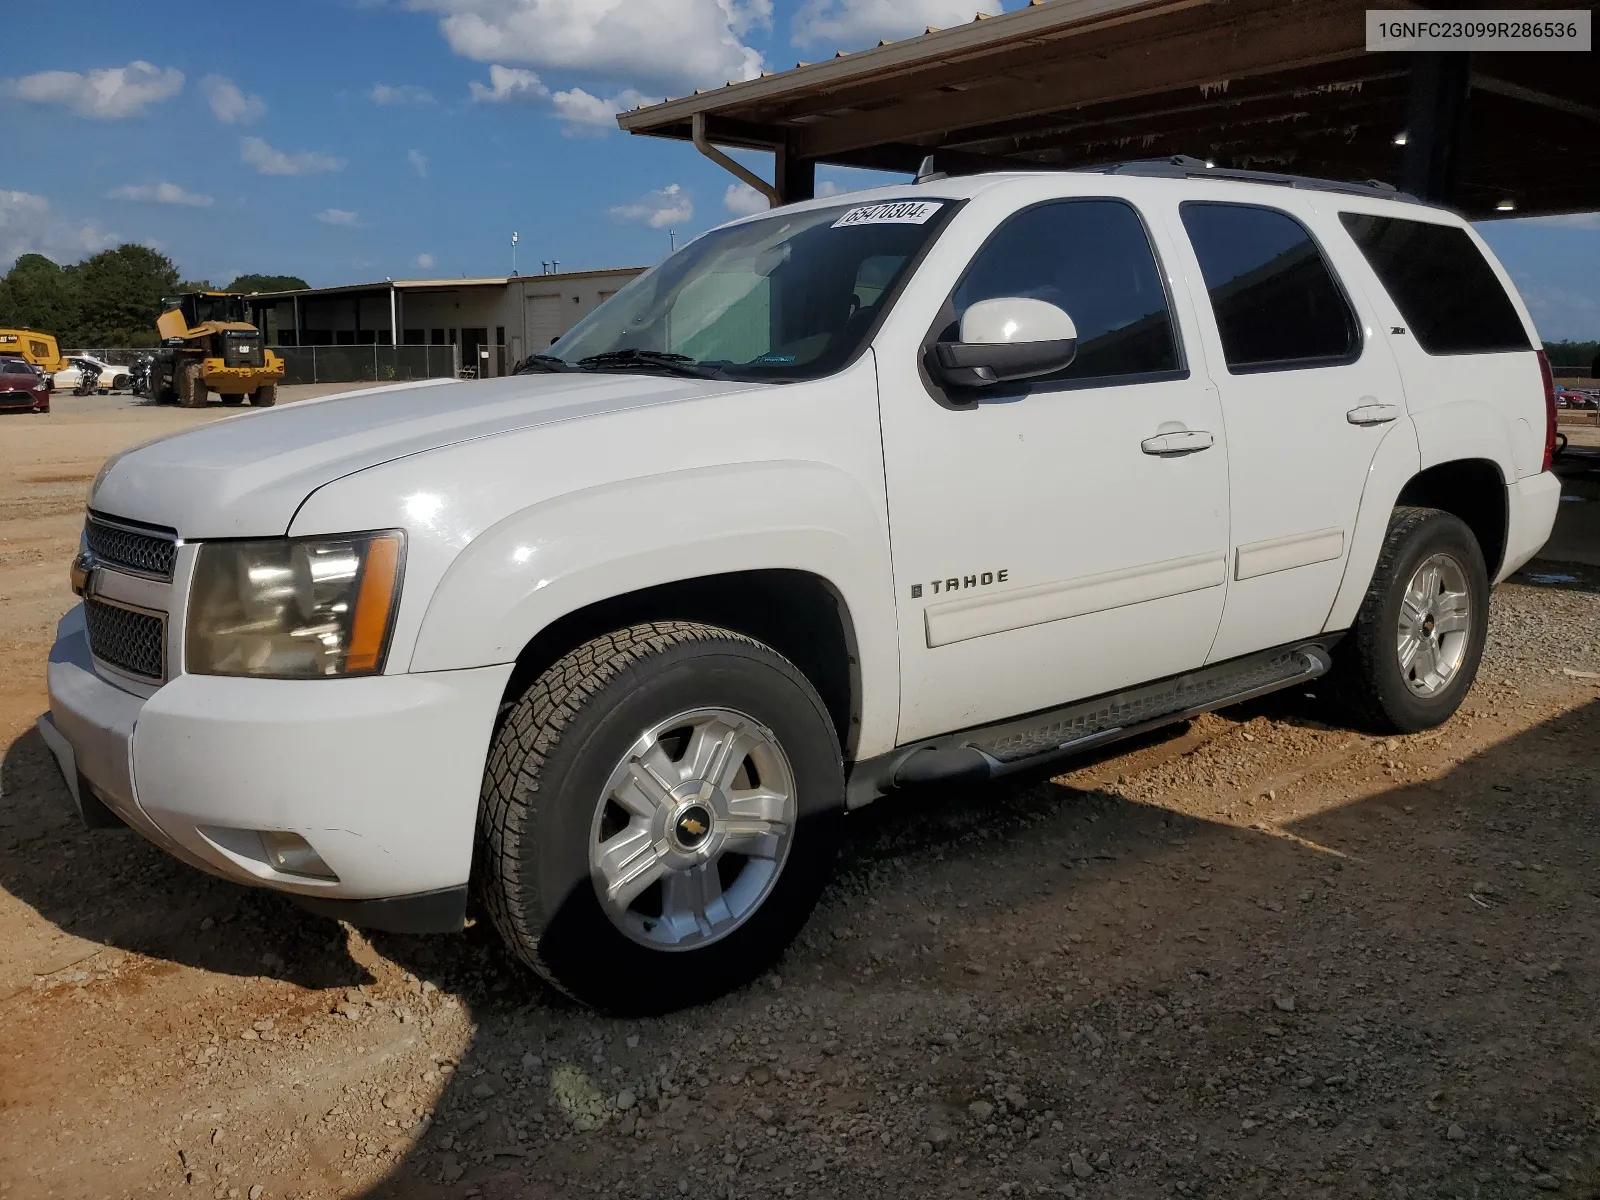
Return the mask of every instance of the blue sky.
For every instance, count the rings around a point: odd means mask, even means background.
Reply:
[[[155,21],[143,7],[112,0],[54,0],[50,24],[64,34],[29,50],[27,72],[0,80],[0,110],[13,129],[27,127],[0,176],[0,268],[30,249],[67,263],[120,240],[148,242],[170,254],[186,276],[222,283],[243,271],[298,274],[319,285],[398,277],[504,274],[511,268],[510,232],[519,231],[518,268],[531,274],[547,259],[573,269],[654,262],[666,252],[671,229],[680,241],[743,210],[754,196],[684,144],[622,135],[610,115],[617,109],[916,32],[1021,5],[1021,0],[282,0],[266,9],[173,1]],[[1546,338],[1600,338],[1600,215],[1490,224],[1483,231],[1516,277]],[[824,187],[849,188],[878,181],[868,173],[823,169]],[[766,174],[771,160],[755,155],[750,164]]]

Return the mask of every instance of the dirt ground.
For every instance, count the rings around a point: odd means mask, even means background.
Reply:
[[[840,879],[776,971],[740,994],[663,1020],[615,1021],[572,1008],[510,962],[481,924],[459,938],[365,937],[284,901],[195,874],[132,835],[83,831],[32,721],[44,705],[43,668],[89,481],[108,452],[218,414],[152,408],[114,397],[0,421],[0,1158],[0,1198],[153,1196],[278,1197],[1021,1197],[1600,1197],[1600,569],[1541,560],[1495,594],[1489,654],[1463,712],[1439,731],[1392,740],[1349,733],[1314,693],[1284,695],[1201,719],[1062,774],[979,791],[905,796],[856,813]],[[1574,441],[1562,528],[1600,508],[1600,462]]]

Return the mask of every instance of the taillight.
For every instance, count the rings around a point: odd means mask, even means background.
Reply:
[[[1537,353],[1543,386],[1546,415],[1546,434],[1542,467],[1542,471],[1550,472],[1557,445],[1557,411],[1552,371],[1545,352],[1541,349]]]

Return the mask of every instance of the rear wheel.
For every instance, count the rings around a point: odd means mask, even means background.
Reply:
[[[491,918],[514,952],[553,984],[585,1003],[615,1011],[661,1012],[710,999],[759,975],[799,931],[829,878],[841,828],[844,795],[842,763],[834,727],[818,695],[798,669],[770,648],[731,631],[685,622],[656,622],[618,630],[580,646],[553,665],[512,706],[491,747],[480,812],[480,889]]]
[[[250,397],[250,404],[257,407],[271,407],[276,404],[277,390],[277,384],[261,385]]]
[[[206,402],[208,391],[202,379],[202,368],[200,363],[192,361],[179,363],[175,372],[175,388],[179,404],[186,408],[202,408]]]
[[[1404,507],[1395,510],[1366,596],[1349,637],[1341,644],[1332,683],[1338,696],[1359,724],[1379,733],[1413,733],[1439,725],[1455,713],[1475,678],[1487,635],[1489,583],[1481,548],[1471,530],[1456,516],[1436,509]]]

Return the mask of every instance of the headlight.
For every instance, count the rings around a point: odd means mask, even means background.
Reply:
[[[186,636],[185,670],[200,674],[297,678],[374,674],[382,670],[398,596],[404,546],[404,533],[397,530],[347,536],[202,543],[191,587]]]

